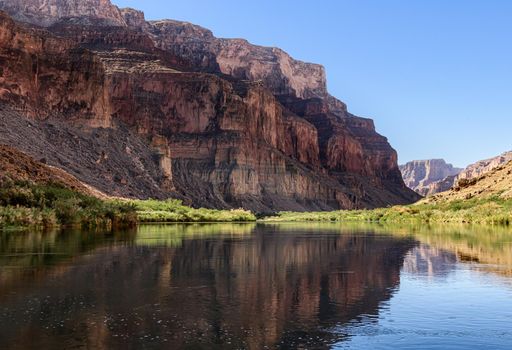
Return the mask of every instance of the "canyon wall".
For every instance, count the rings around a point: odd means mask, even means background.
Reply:
[[[88,152],[99,155],[98,165],[120,158],[127,159],[118,165],[139,169],[112,176],[111,172],[120,173],[112,166],[99,170],[95,176],[90,164],[82,164],[80,157],[63,161],[53,153],[45,157],[85,182],[93,183],[104,192],[125,196],[165,198],[171,196],[184,199],[189,204],[220,208],[243,207],[262,212],[277,210],[318,210],[371,207],[413,202],[419,197],[406,188],[398,170],[396,153],[384,137],[376,133],[373,121],[348,114],[345,105],[327,93],[323,67],[294,60],[281,50],[254,46],[245,41],[217,39],[208,31],[196,26],[174,21],[146,22],[142,13],[131,9],[118,10],[107,1],[69,2],[33,1],[0,1],[0,7],[21,20],[47,27],[42,29],[16,23],[6,15],[0,15],[0,100],[4,106],[4,123],[21,128],[17,115],[28,118],[44,127],[50,122],[73,133],[94,135],[99,130],[124,137],[124,147],[113,147],[108,138],[92,145]],[[46,155],[43,149],[26,145],[24,151],[37,157]],[[16,138],[4,136],[0,142],[14,144]],[[152,188],[138,186],[139,182],[153,183]],[[84,151],[69,146],[76,154],[85,155]],[[34,11],[36,5],[42,6],[44,11]],[[137,161],[140,152],[147,155]],[[57,142],[48,137],[47,143]],[[136,150],[130,143],[140,145]]]
[[[400,166],[400,170],[404,179],[406,185],[421,195],[425,196],[450,189],[453,184],[448,179],[454,179],[463,169],[455,168],[452,164],[448,164],[442,159],[433,159],[431,160],[427,160],[411,161],[404,165]]]

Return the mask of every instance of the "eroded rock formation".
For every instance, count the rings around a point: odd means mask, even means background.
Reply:
[[[400,167],[405,182],[408,187],[425,196],[432,195],[450,190],[458,185],[460,181],[470,181],[478,178],[512,161],[512,151],[503,153],[499,156],[477,162],[463,169],[454,168],[451,164],[447,164],[442,160],[416,161],[410,162]]]
[[[446,202],[460,200],[478,199],[482,200],[492,198],[512,199],[512,161],[498,165],[498,166],[476,177],[458,179],[453,188],[449,191],[437,194],[427,199],[426,203]]]
[[[465,179],[470,179],[477,178],[491,171],[512,161],[512,151],[508,151],[496,157],[480,161],[470,165],[462,171],[458,176],[456,180]]]
[[[397,164],[397,155],[385,138],[376,133],[373,121],[348,114],[345,105],[327,93],[323,67],[294,60],[281,50],[254,46],[245,41],[217,39],[208,31],[190,24],[172,21],[146,22],[142,13],[131,9],[120,10],[106,1],[70,2],[32,0],[0,2],[0,6],[18,19],[48,27],[40,29],[16,23],[6,15],[0,15],[0,99],[9,111],[5,123],[13,126],[16,115],[22,115],[43,124],[57,120],[54,124],[94,135],[95,130],[112,130],[105,133],[126,135],[125,144],[147,145],[144,153],[152,153],[158,170],[142,175],[129,171],[116,180],[101,182],[112,175],[99,168],[95,173],[79,159],[83,151],[72,148],[78,157],[65,162],[51,153],[47,158],[85,182],[93,183],[103,191],[127,196],[164,198],[172,195],[184,199],[190,204],[225,208],[241,206],[258,211],[327,209],[371,207],[415,201],[418,197],[404,186]],[[101,154],[100,164],[119,157],[119,151],[111,151],[108,142],[92,143],[92,153]],[[127,161],[119,164],[122,168],[147,161],[136,161],[140,151],[126,146]],[[25,152],[39,156],[45,151],[26,146]],[[157,186],[138,186],[140,179]],[[13,143],[12,138],[3,137],[0,142]],[[151,164],[135,169],[154,169]],[[59,141],[46,140],[55,147]]]
[[[450,183],[449,179],[453,180],[463,169],[455,168],[452,164],[448,164],[442,159],[434,159],[432,160],[424,160],[408,162],[407,164],[400,166],[400,170],[404,179],[406,185],[421,195],[425,196],[451,189],[453,182]]]
[[[125,26],[126,24],[124,17],[120,10],[108,0],[0,0],[0,8],[12,15],[13,18],[19,21],[26,22],[42,26],[49,26],[63,19],[73,19],[81,21],[89,19],[100,22],[106,25],[120,25]]]

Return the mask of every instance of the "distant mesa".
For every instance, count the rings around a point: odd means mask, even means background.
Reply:
[[[424,160],[412,161],[400,166],[400,170],[402,174],[404,181],[407,186],[423,196],[425,196],[450,189],[454,183],[447,179],[453,179],[464,169],[456,168],[451,164],[446,163],[444,159],[433,159],[431,160]]]

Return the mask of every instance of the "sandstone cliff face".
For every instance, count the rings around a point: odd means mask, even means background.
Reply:
[[[158,48],[186,57],[198,67],[211,72],[219,71],[224,74],[243,80],[260,81],[276,95],[293,95],[300,98],[323,97],[327,96],[325,69],[322,66],[303,62],[292,59],[288,54],[277,48],[271,48],[256,46],[242,39],[216,39],[209,30],[184,22],[165,20],[150,23],[149,31]]]
[[[69,18],[80,18],[85,19],[89,18],[99,20],[106,25],[120,25],[125,26],[126,24],[124,17],[118,8],[111,3],[110,0],[0,0],[0,8],[12,15],[14,19],[21,21],[43,26],[49,26],[62,19]]]
[[[199,26],[184,22],[169,20],[146,22],[142,12],[132,9],[119,9],[107,0],[1,0],[0,7],[18,20],[43,26],[50,26],[58,22],[67,21],[77,24],[89,24],[140,28],[150,34],[156,46],[191,61],[194,67],[210,72],[219,72],[240,79],[255,81],[261,81],[277,95],[293,95],[301,98],[322,97],[329,97],[334,110],[346,111],[345,105],[327,94],[325,69],[321,65],[302,62],[294,59],[281,49],[256,46],[242,39],[219,39],[214,37],[212,32]]]
[[[413,161],[399,167],[407,186],[424,196],[435,193],[440,190],[444,189],[447,185],[443,186],[440,182],[448,178],[453,178],[460,173],[462,169],[456,168],[451,164],[447,164],[443,159],[435,159],[431,160]],[[451,188],[451,184],[448,188]]]
[[[117,18],[117,12],[104,11],[88,22],[70,20],[58,14],[65,10],[73,14],[95,15],[69,3],[69,10],[59,4],[55,22],[42,19],[49,31],[20,26],[4,15],[0,16],[0,100],[17,112],[44,123],[49,118],[55,118],[69,126],[86,130],[101,128],[115,132],[124,128],[136,133],[137,143],[148,147],[158,168],[147,180],[158,184],[161,198],[172,195],[188,200],[191,204],[218,207],[243,206],[256,211],[322,209],[368,207],[413,201],[418,198],[404,187],[396,163],[396,153],[384,138],[376,133],[372,121],[349,115],[342,103],[329,96],[325,89],[325,75],[321,66],[299,63],[278,49],[256,48],[243,41],[223,41],[194,26],[182,24],[182,29],[167,29],[171,22],[145,23],[142,14],[133,10],[119,10],[124,22],[108,27],[101,25]],[[133,174],[123,173],[119,181],[108,181],[110,188],[98,187],[105,191],[144,197]],[[73,168],[77,177],[97,183],[76,159],[72,164],[56,163],[64,168]],[[19,3],[22,12],[29,8],[20,5],[33,3],[24,1]],[[104,153],[103,158],[108,159],[108,148]]]

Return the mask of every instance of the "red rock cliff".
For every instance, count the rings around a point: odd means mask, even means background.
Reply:
[[[56,117],[73,127],[119,129],[127,127],[137,133],[155,153],[155,160],[160,167],[160,177],[153,179],[161,185],[161,197],[176,195],[194,204],[216,207],[245,207],[259,211],[369,207],[414,201],[417,197],[403,185],[396,163],[396,154],[384,138],[376,133],[371,120],[353,117],[347,113],[344,104],[326,94],[324,68],[295,61],[278,49],[256,48],[244,41],[222,41],[192,26],[185,28],[223,48],[220,52],[185,40],[180,44],[179,35],[170,39],[161,24],[143,22],[142,13],[123,9],[124,22],[114,22],[118,12],[103,12],[100,23],[90,19],[86,24],[61,16],[54,21],[43,21],[52,24],[47,30],[30,28],[17,24],[3,14],[0,19],[0,100],[26,115],[42,121]],[[137,183],[137,178],[128,178],[115,185],[120,187]],[[74,16],[83,12],[78,7],[68,11]],[[20,14],[0,3],[19,18]],[[257,62],[268,60],[270,67]],[[104,26],[105,21],[116,26]]]

